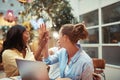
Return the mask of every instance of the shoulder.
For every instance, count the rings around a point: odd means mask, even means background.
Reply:
[[[59,51],[63,51],[63,52],[67,50],[65,48],[61,48],[60,50],[59,48]]]
[[[14,53],[16,52],[12,51],[14,50],[8,49],[3,51],[3,55],[6,55]]]
[[[85,59],[90,60],[91,60],[91,57],[83,50],[82,49],[82,54]]]
[[[84,62],[82,63],[91,63],[92,61],[91,57],[83,50],[82,49],[81,54],[79,60],[82,61]]]
[[[93,64],[92,60],[84,50],[79,54],[81,54],[78,60],[77,59],[77,64],[80,64],[82,66],[78,68],[81,68],[84,69],[82,68],[87,69],[91,69],[92,72],[94,68],[93,69]]]
[[[64,48],[60,48],[62,49],[58,49],[60,50],[56,52],[57,56],[58,54],[60,58],[65,57],[67,56],[66,49]]]
[[[50,50],[48,51],[53,51],[54,54],[57,50],[58,52],[58,47],[53,47],[48,49]]]
[[[20,55],[22,55],[19,51],[10,49],[6,49],[8,50],[3,51],[2,57],[12,57]]]
[[[62,54],[66,53],[66,49],[64,48],[62,48],[57,51],[57,52]]]

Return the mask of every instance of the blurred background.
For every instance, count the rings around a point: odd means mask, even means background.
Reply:
[[[34,49],[37,43],[32,41],[36,41],[38,36],[37,31],[37,27],[40,20],[41,18],[47,26],[47,29],[50,30],[50,42],[49,47],[52,47],[56,45],[56,43],[58,36],[58,32],[61,26],[62,25],[68,23],[74,23],[72,24],[78,23],[84,21],[86,26],[89,33],[89,38],[83,41],[79,41],[78,43],[82,45],[83,49],[93,58],[100,58],[105,59],[106,63],[105,70],[106,80],[119,80],[120,78],[119,74],[120,72],[120,0],[0,0],[0,46],[1,46],[6,34],[7,30],[13,25],[17,24],[21,24],[23,25],[30,31],[31,35],[31,39],[30,43],[34,45]]]

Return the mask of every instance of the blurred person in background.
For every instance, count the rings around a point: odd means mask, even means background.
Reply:
[[[50,79],[54,79],[53,80],[59,77],[60,76],[59,63],[56,63],[52,65],[48,65],[50,66],[49,75]],[[51,56],[55,54],[55,53],[61,49],[60,43],[58,39],[56,45],[56,46],[51,48],[50,47],[48,51],[49,55],[50,56]]]

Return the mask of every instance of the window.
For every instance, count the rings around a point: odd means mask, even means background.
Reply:
[[[106,24],[109,23],[109,26],[103,26],[102,29],[102,33],[101,31],[102,37],[102,43],[105,44],[106,44],[106,46],[102,46],[102,56],[106,61],[107,64],[117,65],[120,66],[120,46],[112,45],[113,43],[116,44],[120,43],[120,23],[114,24],[112,23],[120,21],[120,2],[116,2],[118,3],[115,3],[111,5],[101,8],[102,12],[101,15],[102,13],[102,24]],[[113,46],[108,46],[107,44],[111,45]]]
[[[80,15],[80,22],[85,21],[87,27],[92,26],[98,25],[98,10],[96,10],[82,15]]]
[[[80,22],[85,21],[85,23],[87,27],[88,33],[89,33],[88,38],[87,40],[81,40],[80,43],[81,43],[83,48],[92,58],[96,57],[100,58],[104,58],[105,59],[107,64],[110,64],[120,66],[120,1],[117,2],[112,4],[110,3],[103,3],[106,1],[100,1],[100,2],[98,1],[99,4],[98,9],[95,10],[91,9],[93,11],[84,11],[87,12],[87,13],[82,14],[83,13],[82,11],[80,16],[79,15],[80,21]],[[84,10],[83,8],[83,10],[81,9],[83,12]],[[111,5],[108,5],[109,4]]]
[[[106,7],[103,7],[102,10],[102,16],[103,22],[102,20],[103,24],[113,22],[120,21],[120,2],[117,2],[117,3],[110,5]]]
[[[88,34],[89,32],[88,39],[83,41],[81,42],[83,43],[99,43],[99,34],[98,30],[99,32],[98,28],[94,28],[92,29],[88,29]]]
[[[103,48],[102,54],[103,52],[103,57],[106,61],[107,64],[111,64],[120,66],[120,46],[105,46],[101,47]]]
[[[96,47],[83,47],[83,48],[86,52],[91,58],[98,58],[98,48]]]
[[[108,26],[106,26],[102,28],[103,33],[102,38],[103,36],[103,43],[116,43],[120,42],[120,24],[116,25]]]

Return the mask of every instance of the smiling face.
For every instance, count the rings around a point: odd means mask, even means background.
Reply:
[[[23,32],[23,39],[26,44],[30,39],[30,36],[29,31],[27,31],[27,30]]]

